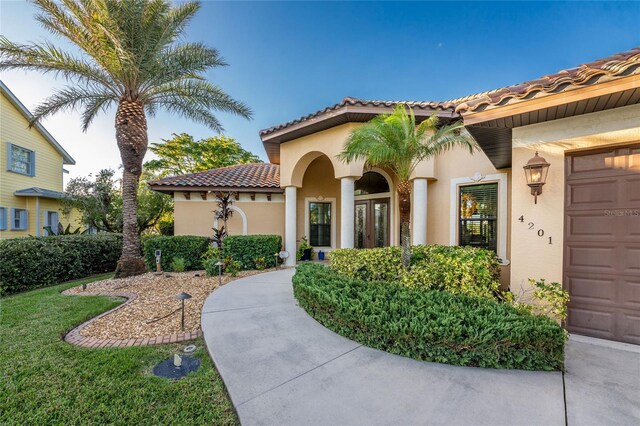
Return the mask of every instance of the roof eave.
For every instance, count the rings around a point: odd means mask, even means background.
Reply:
[[[36,128],[41,134],[63,157],[63,164],[68,165],[76,165],[75,161],[47,130],[42,125],[41,123],[37,121],[31,125]],[[0,79],[0,89],[7,97],[14,107],[20,111],[27,120],[31,123],[33,119],[33,115],[29,111],[4,83]]]

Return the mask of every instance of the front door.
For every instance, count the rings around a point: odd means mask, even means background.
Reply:
[[[369,248],[390,246],[389,245],[390,202],[388,197],[383,199],[360,200],[355,202],[355,248]]]

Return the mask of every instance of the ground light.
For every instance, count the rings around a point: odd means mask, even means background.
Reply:
[[[219,275],[219,286],[223,285],[222,284],[222,267],[224,264],[223,262],[219,261],[214,265],[218,266],[219,272],[218,277]]]
[[[181,307],[182,312],[181,313],[181,329],[184,333],[184,325],[185,313],[184,304],[185,300],[190,299],[192,296],[187,293],[183,292],[178,295],[175,298],[182,301],[181,302],[182,306]]]

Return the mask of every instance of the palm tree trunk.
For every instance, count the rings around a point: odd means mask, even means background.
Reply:
[[[411,192],[411,182],[407,181],[398,183],[397,191],[399,198],[400,224],[401,254],[402,263],[404,268],[408,269],[410,265],[411,249],[410,222],[410,210],[411,206],[410,202]]]
[[[143,159],[147,149],[148,142],[146,118],[142,104],[138,102],[125,99],[121,99],[116,115],[116,137],[124,169],[122,190],[123,202],[123,250],[116,269],[116,277],[121,278],[144,273],[148,269],[141,255],[140,239],[137,222],[137,194]]]

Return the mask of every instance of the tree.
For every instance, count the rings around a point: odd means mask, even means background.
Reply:
[[[67,52],[48,42],[24,44],[14,43],[0,36],[0,70],[19,69],[38,71],[62,76],[72,84],[58,90],[35,109],[32,123],[62,110],[81,110],[82,128],[86,131],[98,113],[105,112],[115,104],[115,134],[124,169],[122,187],[123,209],[123,251],[116,270],[117,277],[139,274],[147,270],[141,254],[136,215],[138,186],[148,142],[147,115],[153,116],[158,110],[163,109],[203,124],[218,132],[222,131],[222,126],[212,111],[223,111],[250,118],[251,110],[243,103],[233,99],[219,88],[206,80],[205,73],[209,69],[226,65],[217,51],[202,44],[182,41],[186,27],[199,8],[199,2],[189,2],[173,6],[169,0],[101,0],[97,1],[75,0],[32,0],[40,11],[36,18],[48,30],[79,48],[79,55]]]
[[[399,104],[391,114],[382,114],[352,131],[343,150],[338,157],[342,161],[348,162],[363,160],[367,166],[384,168],[395,174],[399,182],[397,188],[399,202],[401,233],[402,257],[403,266],[408,269],[410,258],[410,221],[411,175],[420,162],[456,147],[466,148],[472,153],[476,147],[475,141],[461,132],[463,126],[462,122],[440,125],[436,113],[416,126],[415,115],[410,107]]]
[[[93,180],[88,177],[82,177],[71,179],[67,185],[66,191],[67,197],[62,200],[63,212],[68,214],[73,208],[80,212],[82,222],[99,231],[121,233],[123,229],[123,201],[121,191],[121,180],[114,178],[115,174],[113,170],[106,169],[98,172]],[[148,230],[157,228],[161,220],[171,214],[173,210],[173,202],[170,196],[153,191],[147,186],[147,181],[156,179],[157,175],[145,170],[139,183],[137,197],[136,228],[137,236]]]
[[[235,139],[222,135],[194,141],[193,136],[184,133],[180,134],[174,134],[172,139],[165,140],[161,143],[151,143],[149,149],[160,158],[145,162],[145,168],[158,172],[163,176],[186,174],[239,164],[261,162],[260,158],[254,154],[243,149]]]

